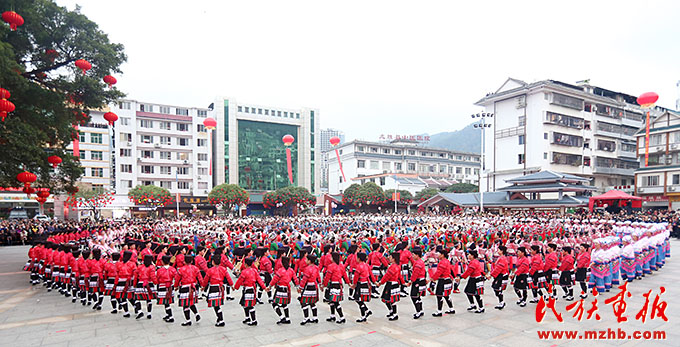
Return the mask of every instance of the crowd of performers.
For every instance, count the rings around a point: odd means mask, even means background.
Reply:
[[[234,299],[231,290],[242,290],[240,301],[247,325],[257,325],[256,306],[267,300],[279,317],[277,324],[291,324],[289,308],[295,290],[304,318],[300,325],[319,323],[317,301],[322,300],[331,309],[327,322],[346,323],[342,305],[347,287],[348,300],[356,302],[361,313],[356,322],[365,322],[372,314],[368,304],[378,297],[387,307],[389,321],[399,319],[397,306],[401,298],[410,297],[414,309],[413,320],[424,316],[423,297],[435,295],[437,306],[434,317],[456,313],[451,293],[460,293],[460,281],[466,281],[463,290],[469,304],[468,311],[484,313],[483,295],[487,281],[499,303],[494,307],[501,311],[506,305],[504,294],[508,285],[512,286],[521,308],[542,298],[557,300],[559,287],[563,290],[562,300],[574,300],[574,285],[580,298],[585,298],[592,287],[603,293],[623,281],[638,280],[662,268],[670,253],[668,223],[615,220],[523,219],[503,217],[372,217],[300,217],[284,219],[235,219],[166,223],[144,223],[130,222],[80,226],[79,230],[56,233],[30,249],[26,270],[31,272],[30,280],[33,285],[44,284],[48,291],[56,291],[75,302],[101,311],[105,297],[109,299],[113,314],[122,313],[123,317],[152,318],[153,305],[163,305],[166,323],[174,323],[172,305],[176,302],[183,312],[185,327],[201,319],[196,305],[202,299],[215,311],[217,327],[225,325],[221,306]]]

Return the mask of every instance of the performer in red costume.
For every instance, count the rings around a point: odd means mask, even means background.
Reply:
[[[197,294],[198,284],[202,282],[203,280],[199,270],[193,263],[194,259],[193,256],[185,255],[184,258],[185,265],[178,269],[175,282],[179,284],[179,296],[178,305],[183,309],[185,320],[181,325],[184,326],[188,326],[192,325],[191,318],[191,311],[195,314],[196,323],[198,323],[201,318],[195,305],[198,299]]]

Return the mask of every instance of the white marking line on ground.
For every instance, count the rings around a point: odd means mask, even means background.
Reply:
[[[26,290],[21,293],[15,295],[2,302],[0,302],[0,313],[4,312],[14,307],[19,303],[24,300],[36,294],[38,292],[36,291],[30,291]]]
[[[0,324],[0,330],[32,325],[45,324],[61,322],[65,321],[74,320],[78,318],[82,318],[91,316],[99,314],[98,312],[90,312],[92,313],[73,314],[58,316],[48,317],[32,320],[15,322]]]

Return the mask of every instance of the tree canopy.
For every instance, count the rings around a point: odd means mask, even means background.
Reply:
[[[138,205],[145,205],[151,207],[162,207],[173,204],[175,200],[168,189],[152,185],[139,185],[129,191],[128,196],[132,202]]]
[[[76,207],[92,211],[95,220],[99,220],[101,208],[108,206],[113,200],[113,192],[96,190],[92,189],[88,189],[86,190],[80,190],[73,195],[69,196],[66,201],[67,205]]]
[[[451,193],[470,193],[477,192],[479,191],[479,187],[475,185],[467,183],[457,183],[447,187],[445,191]]]
[[[263,204],[265,208],[272,208],[280,212],[287,212],[299,204],[303,210],[304,209],[315,204],[317,199],[311,194],[307,188],[298,186],[287,186],[265,194],[263,198]]]
[[[421,202],[426,200],[436,195],[440,192],[438,189],[434,188],[426,188],[416,193],[415,198],[417,200]]]
[[[398,190],[400,196],[399,199],[398,203],[401,204],[406,205],[410,205],[413,201],[414,197],[413,196],[409,191],[405,190]],[[385,195],[388,200],[388,204],[393,202],[393,193],[396,191],[393,189],[389,189],[384,192]]]
[[[213,188],[207,197],[211,205],[222,205],[225,210],[231,210],[236,205],[246,205],[249,201],[249,194],[241,187],[235,184],[221,184]]]
[[[77,135],[74,125],[89,123],[89,110],[99,109],[125,95],[114,88],[108,88],[102,79],[106,75],[121,72],[120,65],[127,60],[122,45],[111,43],[105,33],[100,30],[96,24],[80,13],[78,6],[73,12],[48,0],[0,0],[0,11],[13,10],[24,18],[25,23],[14,31],[5,23],[0,23],[0,86],[11,93],[9,100],[15,105],[15,109],[0,126],[0,186],[19,186],[15,176],[25,169],[39,176],[35,186],[50,187],[52,192],[66,191],[73,192],[76,180],[83,174],[79,159],[68,153],[66,148]],[[85,74],[73,64],[77,59],[86,59],[93,67]],[[61,156],[62,162],[54,172],[46,158],[51,155]]]
[[[343,191],[343,204],[350,204],[358,207],[365,206],[377,206],[382,205],[388,201],[388,198],[382,188],[373,182],[367,182],[361,185],[353,184]]]

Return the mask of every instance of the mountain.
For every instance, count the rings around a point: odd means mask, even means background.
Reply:
[[[473,127],[473,123],[460,130],[452,132],[443,132],[431,135],[430,136],[430,140],[428,146],[466,152],[477,153],[481,153],[481,129]],[[490,136],[490,131],[487,130],[487,136]]]

